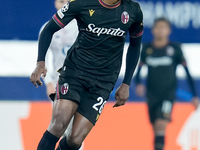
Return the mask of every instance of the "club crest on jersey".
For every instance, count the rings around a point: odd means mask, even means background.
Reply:
[[[62,12],[66,12],[68,10],[69,6],[69,2],[67,2],[61,9]]]
[[[64,83],[61,87],[61,93],[64,95],[68,92],[69,88],[69,84],[68,83]]]
[[[124,11],[121,16],[121,20],[123,24],[124,24],[128,23],[129,19],[129,15],[128,12]]]

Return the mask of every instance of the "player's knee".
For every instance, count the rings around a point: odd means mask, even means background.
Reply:
[[[57,117],[53,119],[52,120],[50,124],[51,129],[56,132],[62,132],[66,129],[67,125],[66,121],[61,118]]]
[[[168,123],[168,121],[164,120],[157,120],[154,124],[154,130],[155,134],[160,135],[164,135],[165,133],[166,127]]]
[[[79,135],[72,135],[72,134],[68,137],[67,141],[69,145],[73,148],[77,148],[81,147],[83,140],[83,138]]]
[[[66,126],[63,122],[61,122],[57,121],[53,123],[52,126],[53,129],[59,131],[64,130]]]

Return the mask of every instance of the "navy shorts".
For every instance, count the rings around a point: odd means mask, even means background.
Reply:
[[[169,95],[165,97],[159,97],[157,94],[149,92],[148,91],[147,98],[148,109],[150,121],[152,124],[158,119],[162,119],[166,120],[171,121],[171,115],[173,107],[175,97],[174,99],[174,92],[172,91],[171,95],[169,91]]]
[[[79,104],[77,111],[79,113],[89,120],[94,126],[99,117],[102,111],[104,106],[109,98],[111,91],[108,91],[108,90],[98,86],[99,85],[94,84],[94,82],[81,79],[73,77],[64,77],[60,75],[59,78],[56,89],[56,99],[64,99],[73,101]]]

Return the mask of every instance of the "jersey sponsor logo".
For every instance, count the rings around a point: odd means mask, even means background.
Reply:
[[[69,2],[67,2],[61,9],[62,12],[66,12],[68,10],[69,6]]]
[[[89,10],[90,17],[94,14],[95,10],[91,9],[92,10]]]
[[[167,66],[171,65],[173,61],[171,57],[166,56],[162,57],[154,57],[148,56],[146,59],[146,63],[150,66],[154,67],[161,66]]]
[[[129,19],[129,15],[128,12],[124,11],[121,16],[121,20],[123,24],[124,24],[128,23]]]
[[[88,28],[86,28],[86,31],[91,32],[97,34],[97,36],[99,36],[103,34],[115,36],[119,36],[120,37],[124,35],[125,33],[125,31],[124,31],[119,28],[115,29],[116,28],[108,28],[110,29],[97,27],[95,25],[91,23],[91,24],[88,25]]]
[[[68,92],[69,88],[69,84],[68,83],[64,83],[61,87],[61,93],[64,95]]]

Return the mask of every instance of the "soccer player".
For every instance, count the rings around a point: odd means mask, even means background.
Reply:
[[[56,143],[63,134],[73,115],[74,117],[73,125],[69,135],[61,139],[57,150],[77,150],[85,138],[94,126],[100,115],[104,106],[108,99],[118,77],[121,66],[124,43],[127,31],[129,31],[130,39],[130,44],[128,49],[126,61],[127,61],[126,70],[123,82],[117,90],[115,95],[116,101],[113,107],[117,107],[125,104],[129,96],[129,87],[133,73],[137,64],[140,52],[141,36],[143,32],[143,17],[142,12],[138,3],[131,0],[72,0],[65,4],[51,19],[44,28],[40,35],[39,42],[37,65],[35,69],[31,75],[30,80],[36,87],[42,84],[40,80],[41,73],[45,77],[47,71],[45,68],[45,56],[53,35],[57,31],[62,28],[75,18],[78,21],[79,33],[76,41],[69,50],[63,66],[60,72],[59,80],[57,84],[56,96],[54,100],[52,118],[49,126],[47,130],[44,134],[38,146],[37,150],[54,150]]]
[[[152,31],[154,38],[153,42],[144,44],[142,50],[141,54],[141,58],[135,80],[136,84],[136,92],[138,96],[143,96],[145,92],[145,88],[143,84],[141,84],[140,75],[141,68],[145,63],[148,67],[147,84],[147,89],[146,94],[149,113],[150,120],[153,127],[155,138],[155,142],[154,144],[155,150],[163,150],[164,146],[165,130],[167,125],[171,119],[171,113],[173,105],[175,100],[176,82],[176,69],[178,64],[182,64],[186,72],[193,97],[192,102],[195,107],[199,106],[198,105],[199,99],[196,92],[193,81],[188,69],[186,61],[181,50],[180,45],[169,41],[169,37],[171,33],[171,26],[169,21],[165,18],[159,18],[155,20]]]

